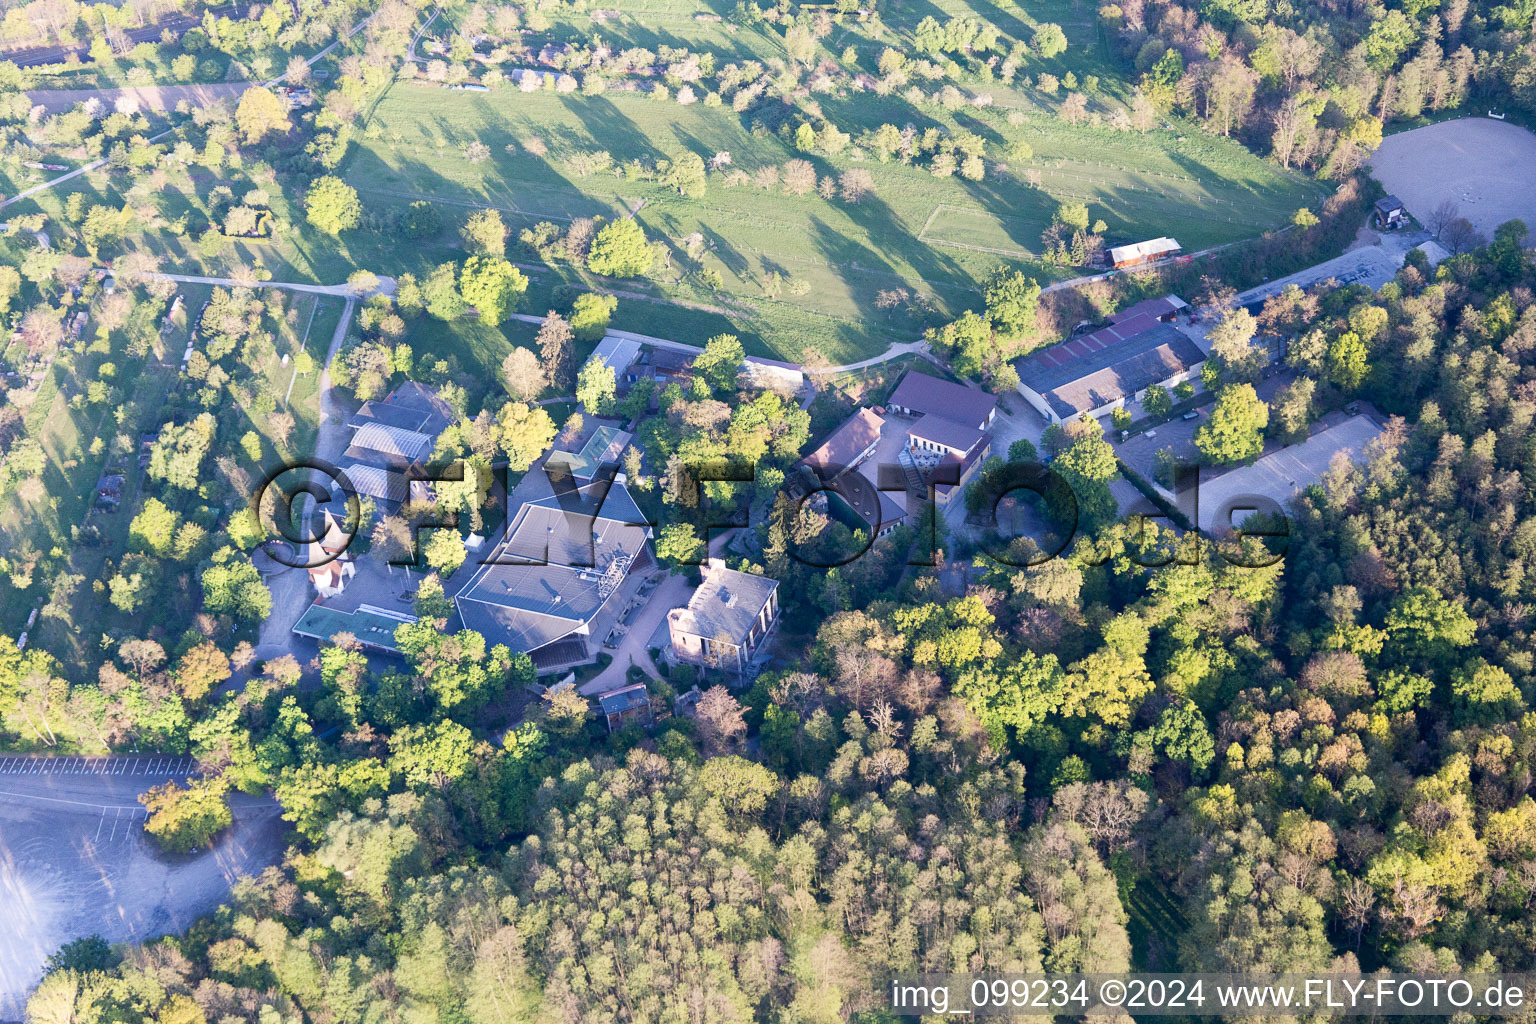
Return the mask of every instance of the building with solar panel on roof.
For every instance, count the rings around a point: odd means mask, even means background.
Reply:
[[[560,489],[554,494],[524,503],[498,545],[455,592],[453,600],[464,627],[483,634],[488,644],[505,644],[515,652],[527,652],[542,673],[594,660],[602,643],[634,596],[648,568],[655,564],[648,547],[653,532],[626,487],[622,472],[609,485],[601,480]]]
[[[1206,356],[1197,343],[1173,324],[1187,304],[1176,296],[1144,301],[1110,317],[1109,325],[1036,352],[1015,362],[1021,396],[1051,424],[1058,424],[1087,415],[1101,418],[1130,401],[1140,401],[1152,385],[1169,387],[1198,376]]]

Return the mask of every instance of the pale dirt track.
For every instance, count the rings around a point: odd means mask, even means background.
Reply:
[[[1483,117],[1444,122],[1388,136],[1370,160],[1371,173],[1422,222],[1443,200],[1450,199],[1484,236],[1491,238],[1495,229],[1505,221],[1517,218],[1536,229],[1536,190],[1532,187],[1536,156],[1536,134],[1513,124]]]
[[[228,83],[73,90],[37,90],[26,93],[33,106],[42,106],[46,112],[51,114],[69,110],[78,102],[97,99],[109,110],[118,109],[121,101],[133,102],[135,110],[165,111],[174,109],[181,100],[186,99],[196,107],[220,100],[235,100],[252,84],[247,82]]]

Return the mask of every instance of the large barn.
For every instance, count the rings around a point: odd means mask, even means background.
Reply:
[[[1102,417],[1132,400],[1140,400],[1151,385],[1170,386],[1197,376],[1206,357],[1197,344],[1170,322],[1188,305],[1176,296],[1141,302],[1111,317],[1110,325],[1031,354],[1014,363],[1020,380],[1018,390],[1028,403],[1050,423],[1057,424],[1086,415]]]
[[[1161,237],[1156,239],[1110,248],[1109,259],[1112,267],[1119,269],[1147,264],[1176,255],[1182,251],[1180,244],[1172,237]]]

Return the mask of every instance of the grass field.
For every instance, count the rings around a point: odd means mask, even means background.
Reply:
[[[894,97],[827,98],[822,104],[829,117],[853,133],[885,121],[975,130],[1000,150],[1003,140],[1023,135],[1035,147],[1039,189],[1026,182],[1022,167],[975,182],[935,178],[924,170],[847,154],[834,161],[812,158],[823,175],[863,165],[875,179],[875,193],[856,204],[749,186],[726,187],[715,174],[705,196],[685,200],[663,186],[612,171],[582,177],[571,160],[605,150],[617,161],[663,159],[682,152],[731,153],[733,166],[748,171],[801,156],[767,131],[755,131],[727,110],[657,102],[628,92],[592,97],[539,92],[504,98],[401,83],[379,104],[367,139],[344,166],[347,179],[383,211],[425,198],[439,203],[450,221],[461,221],[475,205],[499,208],[514,232],[541,219],[561,222],[576,216],[615,216],[634,210],[649,234],[672,241],[682,268],[670,282],[619,287],[712,308],[708,330],[735,329],[755,351],[796,359],[813,347],[837,363],[865,357],[916,333],[915,325],[874,321],[873,300],[881,289],[904,287],[934,295],[949,313],[975,304],[977,283],[1004,258],[1027,264],[1060,200],[1085,198],[1117,242],[1174,233],[1189,251],[1248,237],[1280,224],[1317,194],[1314,185],[1257,159],[1232,140],[1158,130],[1144,135],[1065,125],[1051,116],[1029,114],[1016,126],[1000,110],[918,111]],[[698,232],[709,246],[700,264],[721,274],[720,294],[705,293],[683,277],[682,240]],[[632,303],[616,324],[655,335],[669,315],[654,303]],[[804,293],[768,300],[764,288],[775,272]],[[1044,281],[1074,274],[1033,263],[1027,270]],[[473,162],[464,151],[474,141],[489,147],[489,158]],[[350,251],[368,263],[365,243],[347,238]],[[431,243],[418,251],[423,264],[438,257]]]

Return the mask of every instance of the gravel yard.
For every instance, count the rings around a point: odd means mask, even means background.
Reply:
[[[1371,159],[1370,170],[1389,192],[1396,195],[1422,223],[1441,202],[1448,199],[1487,238],[1502,223],[1515,217],[1536,228],[1536,189],[1532,188],[1532,168],[1536,166],[1536,134],[1516,125],[1488,118],[1468,118],[1421,127],[1387,137]]]

